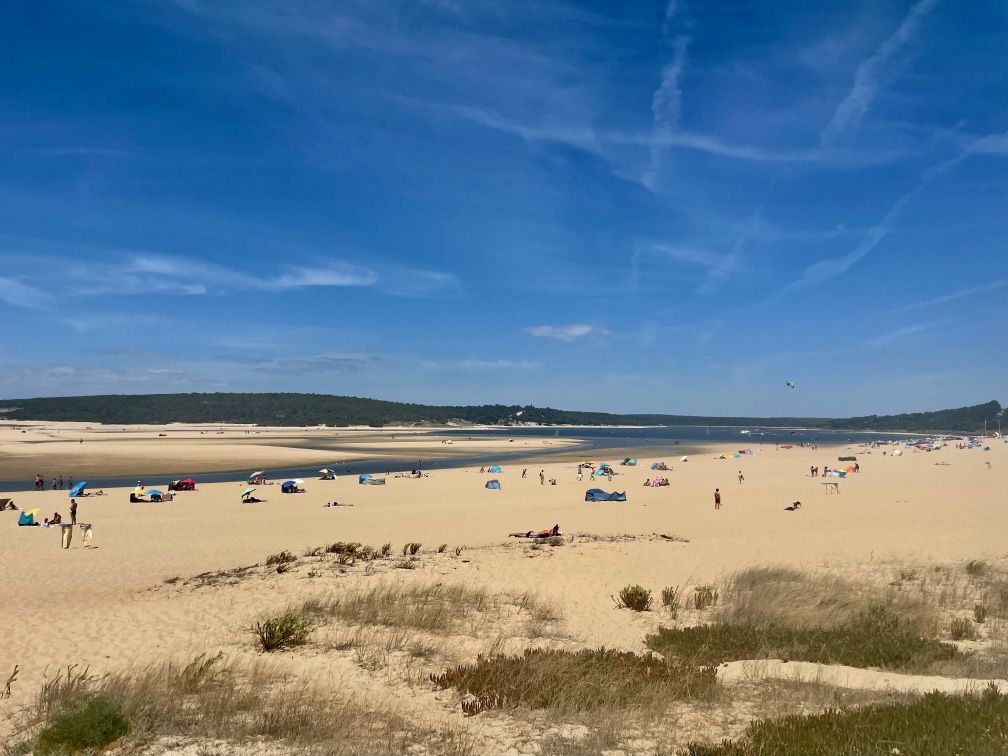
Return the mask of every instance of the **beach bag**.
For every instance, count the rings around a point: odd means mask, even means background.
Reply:
[[[69,549],[72,541],[73,524],[61,524],[62,538],[62,549]]]

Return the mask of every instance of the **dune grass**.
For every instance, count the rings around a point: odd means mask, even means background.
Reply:
[[[648,647],[668,657],[707,665],[735,660],[770,658],[906,670],[924,670],[930,663],[957,658],[956,647],[934,639],[938,631],[936,610],[921,599],[890,591],[877,591],[826,575],[814,575],[783,567],[757,567],[735,573],[724,585],[722,603],[711,613],[712,624],[683,628],[662,628],[645,639]]]
[[[669,663],[656,656],[602,649],[575,651],[531,649],[519,655],[480,656],[474,663],[453,667],[440,674],[431,674],[431,680],[440,688],[453,687],[461,693],[475,698],[463,702],[463,709],[470,713],[492,708],[525,706],[534,709],[547,709],[555,713],[593,712],[661,704],[671,700],[702,696],[711,693],[716,685],[716,670],[712,667]]]
[[[745,624],[707,625],[677,629],[662,628],[645,639],[648,647],[670,658],[689,660],[699,664],[718,664],[726,661],[769,658],[905,670],[921,670],[934,661],[954,658],[958,653],[953,645],[921,637],[903,623],[900,618],[885,607],[877,606],[864,611],[847,624],[836,627],[802,629],[772,624]]]
[[[931,693],[914,702],[871,706],[843,711],[832,710],[821,714],[790,716],[775,720],[753,722],[742,739],[713,746],[691,744],[683,756],[844,756],[851,754],[867,756],[891,756],[895,754],[968,754],[972,756],[996,756],[1008,752],[1008,697],[995,689],[989,689],[982,693],[959,696]]]
[[[51,753],[72,752],[71,743],[81,743],[82,725],[99,740],[115,735],[125,752],[134,753],[163,737],[209,738],[228,742],[234,750],[254,742],[272,742],[298,753],[353,754],[382,754],[418,751],[461,755],[473,752],[470,740],[452,729],[416,724],[391,711],[337,690],[309,684],[277,674],[258,664],[238,664],[219,657],[200,656],[188,664],[166,663],[128,672],[97,677],[72,667],[47,681],[33,702],[14,718],[16,729],[8,752],[43,752],[52,745]],[[101,746],[96,743],[81,746],[94,749]]]
[[[378,626],[415,629],[435,634],[451,634],[465,631],[481,618],[498,617],[508,607],[537,621],[549,623],[559,619],[559,613],[551,604],[530,593],[496,594],[480,587],[443,583],[381,583],[372,587],[315,597],[305,600],[297,611],[305,616],[323,620],[331,620],[359,626]]]

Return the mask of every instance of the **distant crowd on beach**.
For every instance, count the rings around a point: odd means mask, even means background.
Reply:
[[[53,490],[63,490],[73,488],[74,480],[70,475],[65,481],[64,476],[61,475],[52,479],[50,488]],[[46,490],[46,486],[45,477],[40,473],[35,477],[33,490],[38,491]]]

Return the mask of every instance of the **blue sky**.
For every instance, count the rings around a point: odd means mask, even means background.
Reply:
[[[839,415],[923,409],[1005,399],[1008,354],[1008,6],[999,1],[852,2],[823,8],[800,2],[561,3],[431,0],[413,3],[213,0],[34,3],[14,0],[1,8],[0,303],[4,314],[0,396],[231,390],[313,391],[435,403],[516,403],[617,411]]]

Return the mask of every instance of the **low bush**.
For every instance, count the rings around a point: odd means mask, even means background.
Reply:
[[[299,645],[305,643],[312,629],[309,621],[296,612],[290,611],[280,615],[266,618],[257,622],[253,626],[253,630],[263,651],[270,652]]]
[[[445,553],[447,549],[448,545],[446,543],[440,545],[437,550],[437,553]]]
[[[772,624],[760,625],[709,625],[677,629],[662,628],[646,638],[647,646],[669,658],[675,658],[701,664],[718,664],[726,661],[768,658],[896,669],[919,669],[934,661],[952,659],[959,654],[953,645],[922,638],[885,607],[876,607],[863,613],[848,625],[831,628],[795,629]]]
[[[380,549],[379,554],[382,557],[387,557],[391,554],[392,548],[392,543],[384,543]]]
[[[985,604],[979,603],[974,604],[974,619],[976,623],[981,624],[985,621],[988,613],[988,610]]]
[[[295,562],[297,558],[290,552],[285,550],[276,554],[272,554],[267,557],[266,564],[268,566],[285,564]]]
[[[576,651],[530,649],[519,655],[479,656],[474,663],[455,667],[430,677],[439,688],[453,687],[461,693],[476,697],[465,705],[469,714],[488,708],[523,706],[560,712],[582,712],[656,703],[708,694],[716,686],[716,667],[668,663],[657,656],[602,649]]]
[[[977,637],[973,621],[966,617],[961,618],[955,618],[950,621],[950,635],[955,640],[975,640]]]
[[[621,589],[618,595],[617,602],[618,606],[640,612],[649,611],[652,605],[652,595],[650,590],[639,585],[628,585]]]
[[[789,716],[769,721],[757,721],[750,725],[742,739],[712,746],[691,743],[683,756],[753,756],[759,754],[779,756],[846,756],[853,754],[880,756],[892,754],[970,754],[974,756],[994,756],[1008,752],[1008,695],[1001,694],[996,688],[988,688],[984,693],[956,696],[936,692],[927,694],[915,702],[877,705],[843,711],[831,710],[821,714]]]
[[[129,724],[120,707],[102,695],[82,699],[79,705],[55,715],[49,723],[41,730],[34,750],[34,754],[59,754],[101,749],[129,733]]]
[[[988,570],[988,565],[985,561],[979,560],[969,560],[965,566],[965,572],[972,577],[981,577],[987,574]]]

